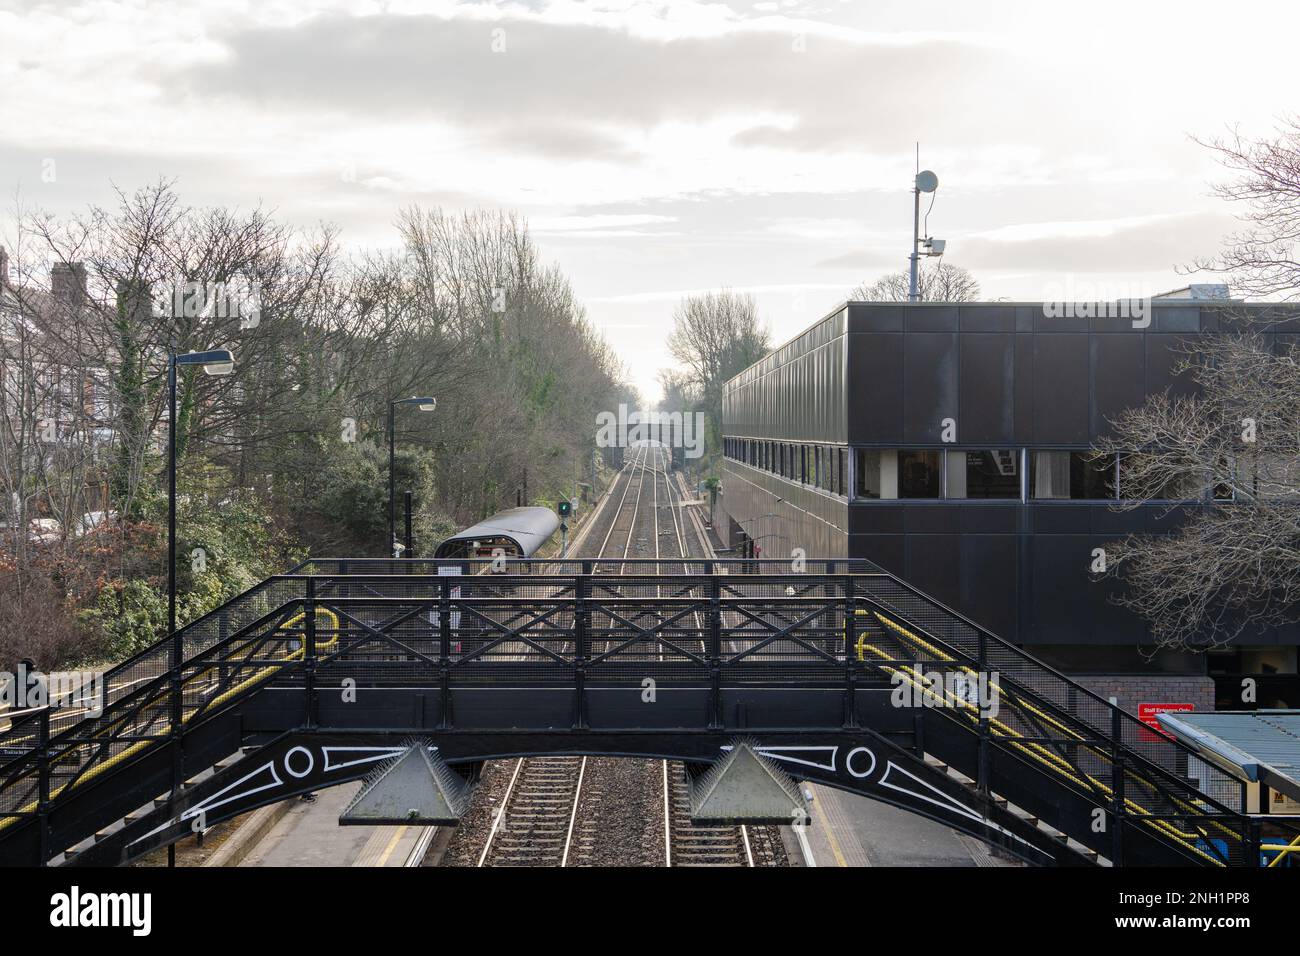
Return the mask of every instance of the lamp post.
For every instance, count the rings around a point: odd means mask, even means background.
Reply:
[[[388,409],[388,446],[389,456],[388,479],[388,532],[389,550],[395,558],[399,555],[395,535],[395,409],[397,405],[415,405],[421,412],[433,412],[436,408],[436,399],[428,396],[418,396],[405,399],[390,401]]]
[[[179,746],[174,739],[179,737],[183,716],[181,670],[183,659],[183,642],[177,628],[176,599],[176,467],[177,366],[201,366],[207,375],[224,376],[233,372],[234,360],[230,350],[219,349],[181,354],[172,353],[169,357],[168,373],[168,626],[171,639],[171,736],[173,740],[173,799],[179,786],[180,767]],[[175,866],[175,844],[168,843],[168,866]]]

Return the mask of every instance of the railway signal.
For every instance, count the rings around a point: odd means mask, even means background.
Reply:
[[[567,557],[567,536],[568,526],[567,519],[572,515],[572,502],[568,499],[562,499],[557,502],[556,510],[561,520],[560,526],[561,536],[561,551],[560,556],[562,559]]]

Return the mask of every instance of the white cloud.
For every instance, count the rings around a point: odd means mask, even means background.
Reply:
[[[904,265],[910,237],[914,142],[942,181],[929,229],[949,241],[949,260],[976,270],[987,294],[1031,298],[1055,273],[1128,271],[1157,287],[1178,283],[1174,265],[1213,250],[1231,223],[1205,186],[1219,171],[1187,134],[1211,134],[1232,122],[1259,136],[1292,107],[1297,7],[1242,0],[1227,13],[1210,0],[1187,0],[1177,9],[1107,0],[1071,8],[1022,0],[986,5],[929,0],[922,23],[912,0],[852,4],[635,0],[482,0],[195,0],[8,4],[0,12],[0,186],[59,212],[110,199],[110,181],[126,188],[174,175],[187,202],[266,205],[300,227],[331,219],[354,244],[391,244],[393,212],[407,203],[510,206],[527,214],[546,254],[559,261],[642,380],[652,379],[672,306],[684,293],[723,286],[751,290],[785,333],[814,320],[849,287]],[[44,158],[58,161],[57,183],[39,179]],[[504,30],[505,51],[492,52],[493,29]]]

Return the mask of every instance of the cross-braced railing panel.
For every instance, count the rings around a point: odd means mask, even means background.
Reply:
[[[290,574],[271,579],[109,672],[102,714],[47,711],[38,719],[16,720],[0,739],[0,832],[40,813],[132,760],[269,686],[336,684],[346,679],[371,685],[440,688],[444,696],[458,687],[569,686],[580,697],[588,687],[635,685],[648,678],[719,694],[724,686],[844,688],[846,722],[855,719],[854,686],[887,683],[960,726],[1005,766],[1014,763],[1171,844],[1194,862],[1241,864],[1258,852],[1241,806],[1242,785],[1195,754],[891,575],[842,562],[812,562],[797,575],[783,562],[618,562],[569,561],[511,562],[311,561]]]

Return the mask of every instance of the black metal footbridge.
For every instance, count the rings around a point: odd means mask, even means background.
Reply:
[[[312,560],[255,587],[105,674],[102,707],[80,703],[14,717],[0,733],[0,863],[15,865],[118,865],[259,806],[363,777],[416,742],[472,783],[484,760],[544,754],[616,755],[680,760],[701,775],[742,738],[791,776],[838,787],[930,817],[1035,864],[1259,866],[1262,849],[1296,834],[1269,835],[1244,811],[1244,786],[1178,743],[893,576],[858,562],[810,562],[802,574],[783,561],[456,561]]]

